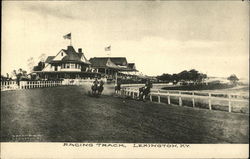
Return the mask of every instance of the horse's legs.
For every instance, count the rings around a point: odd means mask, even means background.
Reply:
[[[140,92],[139,95],[139,100],[143,100],[143,92]]]

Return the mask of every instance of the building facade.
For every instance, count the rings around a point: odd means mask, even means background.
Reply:
[[[91,68],[91,64],[87,59],[83,53],[81,48],[78,49],[78,52],[76,52],[73,46],[68,46],[67,49],[63,49],[58,52],[55,56],[48,56],[46,60],[45,61],[45,65],[43,69],[39,71],[33,71],[33,73],[35,73],[40,77],[38,78],[47,79],[72,79],[87,78],[91,78],[100,77],[100,74],[95,69]]]
[[[93,57],[95,58],[90,58],[91,67],[99,71],[97,72],[101,74],[101,77],[104,77],[108,79],[108,80],[119,79],[133,78],[137,77],[136,73],[138,72],[135,67],[135,64],[133,63],[128,63],[126,58],[124,57]]]
[[[134,63],[128,63],[126,57],[97,57],[91,58],[88,61],[80,47],[77,52],[73,46],[68,46],[67,49],[62,49],[54,56],[48,56],[43,64],[39,63],[37,67],[36,65],[33,72],[41,79],[71,79],[100,78],[104,78],[110,81],[113,81],[119,79],[134,78],[138,77],[136,75],[137,71]],[[41,68],[40,70],[36,68]]]

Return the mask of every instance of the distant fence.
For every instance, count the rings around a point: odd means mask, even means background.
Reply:
[[[15,90],[24,89],[40,88],[47,87],[53,87],[65,85],[82,85],[91,83],[95,80],[91,79],[65,79],[61,81],[20,81],[19,84],[15,81],[1,81],[1,91]]]
[[[232,102],[237,102],[249,104],[249,96],[245,96],[227,93],[213,93],[209,92],[191,91],[168,90],[155,89],[151,89],[151,93],[149,94],[149,98],[150,102],[155,101],[159,103],[176,104],[180,106],[187,104],[187,99],[189,99],[191,107],[195,107],[205,102],[209,106],[207,107],[209,110],[213,110],[213,103],[217,103],[217,105],[221,105],[219,101],[223,101],[227,103],[226,106],[227,107],[226,111],[231,112],[232,112]],[[127,87],[123,87],[121,91],[121,95],[133,98],[134,99],[138,99],[139,95],[139,88]],[[246,109],[247,109],[246,113],[249,113],[249,106],[248,104]],[[164,103],[162,100],[164,97]]]

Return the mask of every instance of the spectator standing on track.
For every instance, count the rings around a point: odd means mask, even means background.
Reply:
[[[115,92],[116,94],[120,94],[121,86],[121,82],[117,81],[117,83],[115,87]]]

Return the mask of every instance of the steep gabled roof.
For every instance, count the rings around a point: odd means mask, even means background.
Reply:
[[[63,56],[62,61],[69,62],[81,62],[81,61],[78,55],[76,54],[78,53],[69,53],[64,57]]]
[[[90,58],[90,60],[89,60],[91,64],[92,67],[107,67],[114,68],[118,68],[118,66],[112,62],[109,58],[105,57],[93,57],[95,58]]]
[[[45,63],[48,63],[52,61],[55,57],[56,56],[48,56],[46,60],[45,59]]]
[[[90,60],[87,60],[87,59],[84,55],[83,53],[78,53],[79,58],[80,56],[81,61],[85,62],[83,63],[92,64],[88,61]]]
[[[127,62],[126,57],[110,57],[110,59],[114,64],[123,66],[127,66],[128,63]]]
[[[90,59],[93,59],[97,60],[98,58],[98,63],[102,63],[103,61],[105,64],[105,60],[106,62],[109,58],[115,65],[126,66],[127,66],[128,62],[127,64],[127,61],[125,57],[95,57]]]
[[[74,62],[81,63],[90,64],[90,63],[86,58],[82,52],[80,53],[76,52],[73,46],[68,46],[67,49],[63,49],[61,50],[67,54],[65,57],[63,57],[61,61],[68,62]],[[48,62],[54,63],[52,62],[61,62],[59,61],[54,61],[52,60]]]
[[[133,69],[137,69],[135,67],[135,63],[128,63],[128,68]]]
[[[77,53],[75,50],[73,46],[68,46],[66,51],[65,49],[62,50],[66,52],[66,54],[70,55],[68,54],[73,54]]]

